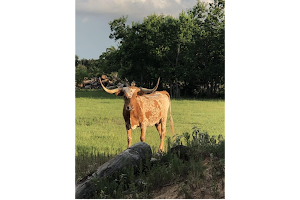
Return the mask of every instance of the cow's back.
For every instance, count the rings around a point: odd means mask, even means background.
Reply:
[[[148,95],[144,95],[137,98],[137,101],[139,105],[141,111],[140,116],[140,121],[142,125],[147,126],[153,126],[158,123],[162,120],[166,120],[167,118],[168,109],[170,104],[169,94],[165,91],[159,91]]]

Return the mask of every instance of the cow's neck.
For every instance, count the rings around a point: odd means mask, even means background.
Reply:
[[[138,116],[140,116],[140,107],[137,101],[137,98],[132,98],[131,101],[131,105],[133,106],[133,110],[131,111],[130,112],[131,117],[137,118],[135,119],[138,120]]]
[[[129,111],[126,111],[130,113],[130,119],[129,119],[131,126],[132,129],[136,129],[135,128],[140,126],[140,121],[139,117],[141,116],[139,104],[138,105],[137,100],[138,99],[135,98],[131,99],[131,105],[133,106],[133,110]]]

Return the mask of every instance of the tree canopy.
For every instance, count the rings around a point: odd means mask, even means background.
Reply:
[[[113,72],[118,72],[118,76],[122,79],[126,78],[130,81],[134,81],[140,86],[152,87],[156,82],[158,77],[161,77],[162,83],[162,87],[170,92],[173,97],[178,97],[182,95],[197,95],[213,97],[224,97],[225,61],[225,1],[220,0],[216,0],[212,3],[206,3],[198,0],[194,7],[182,12],[176,17],[165,15],[152,14],[144,18],[143,22],[133,22],[131,26],[126,24],[128,18],[124,16],[114,20],[109,23],[111,31],[109,38],[115,40],[119,44],[117,48],[113,47],[108,47],[105,52],[100,55],[98,60],[89,61],[85,59],[79,60],[75,55],[75,67],[79,64],[86,66],[89,76],[98,76],[102,73],[109,74]]]

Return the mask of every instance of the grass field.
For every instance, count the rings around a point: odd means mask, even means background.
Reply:
[[[76,156],[83,154],[91,154],[104,153],[115,154],[127,149],[127,137],[124,120],[122,115],[122,111],[124,102],[123,97],[119,97],[111,94],[108,94],[102,90],[82,90],[76,91],[75,110],[76,151]],[[225,100],[206,100],[184,99],[172,99],[171,102],[172,115],[174,122],[175,134],[181,135],[182,133],[187,132],[192,133],[192,128],[195,126],[211,135],[217,135],[221,134],[225,137]],[[153,150],[157,150],[160,142],[158,133],[155,127],[148,127],[146,134],[146,142],[151,146]],[[140,128],[137,128],[132,131],[132,144],[139,142],[140,134]],[[172,137],[168,120],[167,127],[167,136]]]

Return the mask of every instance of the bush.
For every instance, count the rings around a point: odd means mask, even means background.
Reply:
[[[84,77],[88,76],[87,68],[84,65],[80,64],[76,67],[75,68],[75,79],[77,83],[77,87],[78,86],[83,82],[84,78]]]

